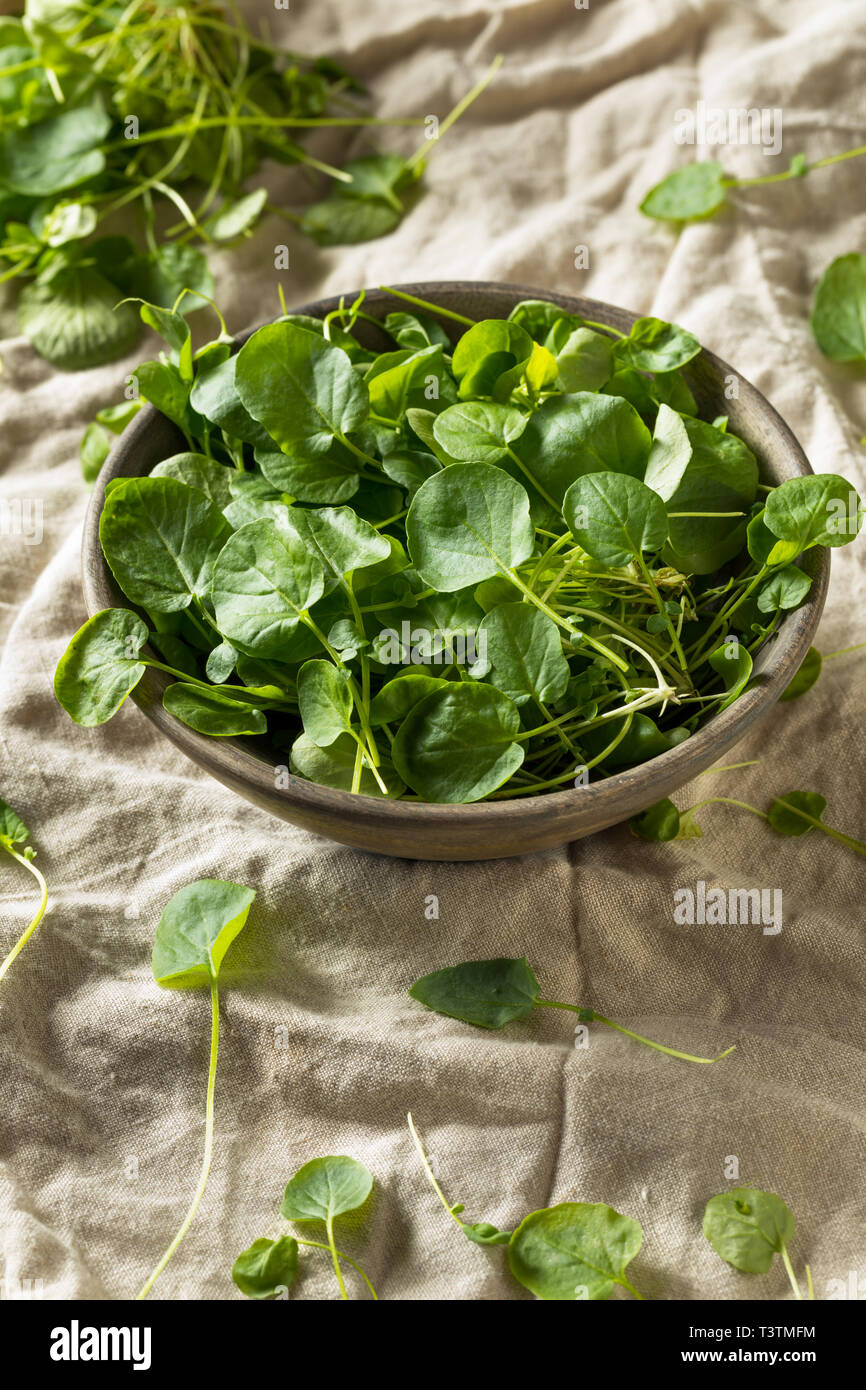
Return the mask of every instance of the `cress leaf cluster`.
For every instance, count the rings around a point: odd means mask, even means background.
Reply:
[[[129,298],[139,297],[167,309],[186,288],[185,313],[213,294],[213,280],[202,247],[230,247],[251,234],[266,209],[279,213],[323,246],[364,241],[393,231],[410,206],[435,140],[426,138],[412,157],[368,152],[339,169],[315,157],[298,140],[318,126],[422,125],[422,117],[379,122],[358,103],[365,90],[336,60],[284,51],[246,29],[234,4],[176,4],[142,0],[128,7],[82,0],[70,5],[28,0],[22,18],[0,18],[0,281],[22,278],[18,325],[40,354],[64,370],[87,368],[123,355],[134,346],[142,327]],[[298,213],[270,206],[264,161],[305,165],[312,178],[330,180],[327,196]],[[114,422],[106,420],[90,431],[85,462],[92,464]],[[434,134],[441,135],[493,76],[499,61]],[[139,239],[118,233],[116,213],[137,213]]]
[[[669,750],[748,689],[755,650],[808,595],[811,580],[796,560],[813,546],[839,546],[853,539],[862,521],[859,498],[845,478],[829,473],[762,488],[754,453],[720,421],[701,421],[682,370],[701,350],[696,338],[674,324],[644,317],[625,335],[542,301],[523,301],[503,320],[463,321],[453,341],[423,303],[386,316],[375,348],[352,331],[367,320],[359,301],[318,320],[288,313],[253,333],[236,353],[227,331],[195,350],[183,316],[144,304],[139,312],[163,335],[167,349],[138,372],[142,394],[177,426],[185,447],[146,476],[112,480],[100,520],[101,547],[117,583],[135,609],[100,612],[74,637],[57,670],[56,695],[74,720],[90,727],[111,716],[152,664],[174,675],[164,706],[193,730],[215,737],[267,736],[272,761],[321,784],[367,794],[448,803],[528,795],[606,776]]]
[[[340,1261],[350,1264],[362,1278],[374,1301],[378,1299],[376,1291],[359,1263],[335,1247],[334,1222],[341,1216],[358,1213],[365,1205],[374,1187],[373,1175],[357,1159],[341,1155],[316,1158],[303,1165],[287,1184],[280,1208],[280,1217],[295,1224],[320,1223],[324,1225],[327,1244],[287,1234],[257,1239],[237,1257],[232,1268],[232,1280],[247,1297],[259,1300],[285,1299],[298,1271],[298,1247],[316,1248],[330,1253],[341,1299],[349,1298]]]

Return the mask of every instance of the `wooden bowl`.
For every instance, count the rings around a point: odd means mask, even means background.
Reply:
[[[208,738],[181,724],[164,710],[161,702],[169,677],[148,668],[132,697],[151,722],[196,764],[249,801],[280,818],[330,838],[378,854],[433,860],[480,860],[521,854],[559,846],[625,820],[678,789],[710,766],[768,715],[807,653],[816,632],[829,584],[829,551],[813,547],[803,559],[813,583],[806,604],[787,615],[756,660],[754,685],[682,744],[644,764],[585,787],[529,797],[467,805],[392,802],[331,789],[291,776],[287,788],[276,787],[275,767],[288,756],[269,752],[262,740]],[[705,350],[683,370],[705,420],[727,413],[732,431],[743,438],[757,456],[763,482],[774,484],[813,471],[794,435],[760,392],[726,363]],[[148,404],[126,430],[98,476],[86,518],[83,545],[83,587],[89,614],[114,606],[131,607],[116,586],[99,546],[98,527],[107,483],[114,478],[148,474],[157,462],[187,447],[178,429]],[[628,331],[636,315],[604,303],[515,285],[483,282],[431,282],[397,287],[475,319],[506,316],[517,302],[528,297],[552,300],[569,312]],[[376,318],[410,306],[374,289],[367,294],[363,309]],[[385,334],[362,322],[356,332],[365,345],[383,350],[392,344]],[[337,298],[299,306],[298,311],[321,318],[339,305]],[[455,341],[461,325],[443,318],[442,326]],[[724,387],[736,381],[739,396],[728,400]],[[344,297],[351,304],[356,291]]]

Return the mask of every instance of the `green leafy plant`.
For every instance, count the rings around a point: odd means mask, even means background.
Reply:
[[[39,353],[63,369],[83,369],[129,352],[140,334],[140,320],[126,297],[139,296],[166,308],[187,288],[186,312],[201,305],[214,288],[202,247],[227,247],[249,236],[266,210],[283,216],[322,245],[359,242],[391,232],[408,210],[431,153],[447,130],[493,78],[501,57],[411,157],[370,152],[338,168],[317,158],[298,141],[311,128],[421,126],[425,118],[375,119],[357,104],[365,89],[333,59],[283,51],[246,29],[234,4],[173,4],[160,0],[138,0],[126,8],[85,0],[68,5],[27,0],[23,17],[0,19],[0,268],[0,280],[28,280],[19,301],[19,326]],[[272,206],[266,181],[247,187],[268,160],[305,166],[311,177],[331,180],[329,196],[300,212]],[[141,242],[112,232],[115,215],[130,209],[138,214]],[[107,442],[101,427],[89,431],[83,462],[92,473]]]
[[[713,1058],[695,1056],[645,1038],[587,1007],[540,998],[540,985],[524,957],[467,962],[428,974],[415,981],[409,991],[410,995],[433,1011],[485,1029],[498,1030],[510,1023],[524,1018],[535,1008],[556,1008],[574,1012],[582,1023],[598,1022],[654,1050],[685,1061],[708,1064],[718,1061],[735,1050],[735,1045]]]
[[[682,224],[711,217],[727,204],[728,190],[767,185],[805,177],[810,173],[865,154],[865,145],[809,163],[801,152],[792,157],[787,168],[774,174],[744,179],[726,175],[722,165],[714,160],[692,162],[672,172],[650,190],[640,204],[640,210],[650,218]]]
[[[824,663],[863,649],[866,643],[860,643],[825,654],[811,647],[794,677],[780,697],[780,702],[787,702],[801,697],[817,683],[821,675]]]
[[[280,1209],[282,1218],[295,1223],[323,1222],[328,1244],[283,1234],[275,1238],[265,1237],[258,1239],[237,1257],[232,1268],[232,1277],[237,1287],[248,1297],[261,1300],[284,1297],[297,1274],[299,1246],[329,1251],[342,1300],[348,1300],[348,1295],[340,1263],[342,1259],[360,1274],[374,1301],[378,1299],[375,1289],[359,1263],[335,1247],[334,1222],[338,1217],[358,1211],[367,1202],[374,1185],[373,1177],[363,1164],[348,1156],[327,1156],[314,1159],[302,1166],[286,1186]]]
[[[761,818],[777,833],[789,838],[799,838],[815,828],[862,857],[866,857],[866,843],[828,826],[822,818],[828,802],[820,793],[809,791],[791,791],[780,797],[774,797],[766,811],[740,799],[716,796],[705,798],[683,812],[667,797],[629,820],[631,831],[640,839],[658,842],[702,837],[703,832],[697,821],[697,813],[705,806],[718,804],[739,808]]]
[[[407,1118],[411,1135],[429,1181],[449,1215],[473,1244],[486,1246],[506,1245],[509,1269],[517,1281],[543,1301],[607,1301],[618,1284],[640,1301],[642,1296],[626,1276],[625,1269],[641,1248],[643,1234],[638,1222],[619,1213],[607,1205],[569,1202],[529,1213],[513,1232],[501,1231],[486,1221],[470,1225],[459,1220],[463,1204],[449,1205],[434,1174],[410,1113]]]
[[[36,880],[42,894],[37,910],[29,924],[0,964],[0,982],[6,974],[11,965],[38,927],[46,911],[48,899],[48,891],[45,879],[34,863],[36,851],[29,843],[30,831],[14,810],[0,798],[0,848],[30,873]]]
[[[171,1243],[137,1295],[138,1300],[144,1299],[178,1248],[195,1216],[205,1190],[212,1160],[214,1128],[214,1102],[219,1040],[219,1003],[218,978],[223,959],[229,947],[245,925],[256,892],[235,883],[206,879],[189,884],[175,893],[166,906],[156,930],[152,963],[155,981],[162,987],[182,989],[209,988],[211,997],[211,1044],[206,1096],[205,1137],[204,1153],[199,1182],[189,1209]]]
[[[837,361],[866,361],[866,254],[850,253],[835,259],[825,271],[816,289],[811,318],[811,326],[818,345],[826,356]]]
[[[863,520],[858,496],[845,479],[832,473],[762,486],[756,456],[721,422],[701,421],[682,372],[701,349],[691,333],[656,318],[639,319],[627,336],[536,299],[517,303],[509,318],[473,321],[392,289],[404,309],[376,322],[396,346],[377,352],[354,334],[367,320],[362,297],[319,320],[287,313],[254,333],[237,351],[222,319],[218,337],[196,349],[182,314],[143,303],[138,312],[163,336],[167,349],[137,372],[141,393],[178,427],[180,449],[144,478],[115,479],[107,492],[99,531],[103,554],[130,606],[95,615],[73,639],[56,672],[56,697],[75,721],[93,727],[113,715],[151,665],[175,677],[163,701],[170,713],[199,733],[217,737],[267,737],[277,766],[287,761],[294,775],[365,795],[455,804],[577,788],[669,751],[750,687],[754,653],[808,595],[811,582],[796,560],[814,545],[838,546],[853,540]],[[99,428],[116,428],[131,415],[122,408]]]
[[[802,1302],[803,1294],[794,1272],[787,1248],[795,1233],[795,1219],[786,1204],[776,1195],[756,1188],[741,1186],[711,1198],[706,1205],[703,1221],[703,1233],[717,1254],[736,1269],[749,1274],[767,1273],[776,1253],[780,1255],[796,1299]],[[815,1299],[810,1268],[805,1265],[809,1299]]]

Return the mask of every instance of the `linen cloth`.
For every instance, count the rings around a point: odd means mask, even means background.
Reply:
[[[101,369],[63,376],[38,358],[15,330],[11,292],[2,310],[2,501],[42,507],[42,543],[0,537],[0,792],[29,823],[50,888],[50,913],[0,988],[0,1280],[31,1280],[36,1297],[122,1299],[134,1294],[174,1234],[194,1190],[201,1158],[209,1028],[208,994],[160,991],[150,973],[152,934],[168,897],[196,877],[227,877],[257,889],[249,924],[224,966],[214,1166],[200,1212],[152,1298],[237,1299],[229,1267],[253,1238],[282,1228],[276,1214],[286,1179],[314,1155],[352,1153],[376,1175],[375,1201],[363,1226],[342,1236],[386,1300],[529,1300],[508,1272],[504,1250],[470,1246],[437,1203],[411,1144],[404,1115],[411,1108],[450,1200],[466,1202],[466,1217],[511,1229],[530,1210],[564,1200],[603,1201],[642,1222],[645,1243],[628,1274],[647,1299],[784,1299],[792,1296],[779,1260],[765,1277],[740,1275],[717,1258],[700,1231],[705,1201],[728,1186],[733,1155],[742,1179],[780,1193],[797,1216],[793,1265],[811,1264],[819,1298],[866,1269],[862,1238],[864,1186],[863,862],[819,833],[782,840],[746,811],[706,807],[703,839],[647,846],[622,827],[547,854],[483,864],[433,864],[367,856],[270,819],[197,770],[129,702],[110,724],[88,732],[72,725],[51,694],[54,664],[85,616],[79,582],[80,529],[87,500],[77,458],[80,431],[154,345]],[[813,287],[831,258],[866,245],[864,161],[851,161],[795,181],[735,192],[725,212],[678,234],[637,211],[648,188],[685,159],[716,155],[742,177],[780,170],[801,149],[813,160],[866,142],[866,9],[862,3],[594,0],[582,11],[566,0],[298,3],[288,11],[247,4],[247,17],[289,48],[333,53],[371,86],[376,113],[442,116],[499,51],[506,57],[498,79],[435,151],[418,205],[388,239],[322,251],[271,216],[239,251],[214,257],[219,299],[234,330],[273,315],[281,282],[290,305],[365,285],[437,278],[502,280],[596,297],[680,322],[761,388],[797,433],[815,467],[863,485],[866,373],[822,358],[807,325]],[[760,757],[760,766],[699,778],[677,800],[736,795],[761,805],[796,786],[824,792],[829,824],[863,835],[862,655],[834,660],[810,695],[777,711],[728,761]],[[714,1067],[690,1066],[645,1050],[597,1025],[582,1049],[571,1015],[546,1011],[493,1035],[432,1015],[406,995],[415,977],[461,959],[527,954],[547,997],[590,1004],[640,1032],[697,1053],[738,1050]],[[675,113],[700,101],[720,108],[782,108],[784,154],[771,161],[755,146],[680,149],[674,141]],[[783,889],[783,931],[674,923],[674,889],[707,885]],[[819,644],[826,652],[863,639],[863,543],[837,552]],[[0,955],[23,928],[36,904],[28,875],[0,855]],[[378,147],[411,152],[420,132],[330,133],[312,147],[337,159]],[[337,1297],[327,1258],[307,1251],[293,1299]],[[276,172],[287,206],[313,194],[300,170]],[[274,245],[290,244],[291,270],[274,270]],[[575,269],[577,246],[588,247],[589,268]],[[429,894],[438,897],[439,918],[424,916]]]

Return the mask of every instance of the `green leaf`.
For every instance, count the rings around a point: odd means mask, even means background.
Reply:
[[[305,662],[298,674],[298,700],[305,733],[320,747],[328,747],[342,734],[350,731],[353,700],[346,675],[329,661],[315,659]]]
[[[273,449],[273,442],[264,427],[255,420],[241,403],[235,383],[235,374],[239,358],[236,354],[204,371],[198,371],[189,399],[191,407],[205,419],[221,428],[225,435],[250,443],[258,448]]]
[[[452,371],[460,384],[459,395],[462,400],[493,395],[498,379],[507,372],[529,360],[533,347],[533,341],[527,332],[516,323],[498,319],[486,319],[475,324],[464,333],[455,347],[452,359]]]
[[[302,1166],[286,1186],[279,1212],[285,1219],[298,1222],[316,1220],[329,1223],[342,1214],[354,1211],[361,1207],[369,1196],[373,1186],[373,1177],[365,1166],[355,1159],[345,1156],[328,1156],[315,1159]]]
[[[300,616],[323,595],[324,577],[321,564],[296,531],[280,528],[267,520],[248,524],[232,535],[221,551],[214,566],[212,596],[218,631],[240,650],[254,656],[280,658],[288,639],[296,629]]]
[[[460,1223],[463,1234],[473,1243],[484,1246],[508,1245],[513,1232],[502,1231],[490,1223],[485,1222],[471,1223]]]
[[[225,737],[266,733],[267,721],[261,710],[233,699],[216,689],[204,689],[200,686],[175,682],[166,689],[163,698],[163,706],[180,721],[200,733],[218,737]]]
[[[319,559],[325,574],[337,581],[343,576],[381,562],[390,556],[390,547],[387,537],[382,536],[350,507],[324,507],[317,510],[292,509],[292,521],[306,538]]]
[[[414,352],[401,349],[395,352],[382,354],[371,364],[363,379],[368,391],[371,411],[382,419],[397,423],[409,405],[417,405],[418,398],[425,399],[423,388],[429,377],[434,377],[440,385],[440,391],[448,391],[442,349],[438,344],[426,346]],[[451,386],[452,397],[454,389],[452,381]]]
[[[360,479],[358,459],[342,443],[334,442],[325,454],[312,455],[308,458],[292,457],[271,451],[256,450],[255,457],[263,475],[279,493],[285,493],[302,502],[322,505],[343,503],[358,494]]]
[[[787,837],[799,837],[806,834],[814,828],[807,816],[816,821],[820,822],[827,805],[826,799],[818,793],[803,791],[792,791],[773,801],[768,813],[769,823],[774,830]]]
[[[211,650],[208,656],[206,664],[206,674],[209,680],[217,684],[221,684],[227,681],[235,667],[239,653],[227,641],[223,641]]]
[[[776,1253],[781,1253],[793,1237],[795,1230],[794,1217],[783,1201],[774,1194],[747,1187],[738,1187],[712,1198],[707,1203],[703,1220],[703,1234],[721,1258],[737,1269],[749,1273],[763,1273],[768,1270]]]
[[[830,473],[788,479],[768,494],[764,512],[764,522],[772,533],[783,540],[796,542],[799,554],[815,545],[838,547],[851,542],[859,532],[863,520],[862,506],[856,490],[841,476]]]
[[[185,295],[178,306],[178,313],[185,315],[203,307],[207,301],[199,296],[213,297],[214,281],[203,252],[193,245],[169,242],[147,256],[138,256],[126,266],[122,272],[124,289],[128,295],[137,296],[150,304],[171,309],[183,291],[192,291]]]
[[[31,217],[31,226],[41,241],[46,245],[53,248],[65,245],[73,241],[82,239],[90,235],[96,227],[97,219],[96,209],[91,205],[78,202],[65,202],[61,201],[52,205],[50,202],[43,206]]]
[[[221,510],[228,506],[232,499],[230,484],[230,470],[205,455],[194,452],[182,452],[160,462],[151,470],[150,477],[169,477],[199,491]]]
[[[0,798],[0,845],[8,849],[24,844],[30,839],[30,831],[10,805]]]
[[[402,673],[386,683],[373,698],[370,704],[370,723],[374,728],[387,723],[398,723],[423,699],[446,684],[444,679],[422,673],[409,671]]]
[[[415,981],[408,993],[434,1012],[486,1029],[497,1030],[529,1014],[539,995],[539,984],[525,957],[467,962],[428,974]]]
[[[749,448],[737,437],[699,420],[684,418],[683,423],[693,453],[675,489],[665,501],[669,512],[746,513],[756,497],[758,481],[757,461]],[[746,515],[725,517],[670,517],[670,540],[663,557],[668,563],[686,573],[710,574],[738,554],[742,547],[746,531]]]
[[[386,330],[400,346],[414,351],[430,344],[441,344],[449,353],[451,349],[450,340],[444,330],[432,317],[419,313],[394,312],[387,315],[384,324]]]
[[[235,383],[242,404],[286,453],[298,449],[303,457],[325,452],[336,439],[363,424],[368,412],[368,394],[345,352],[304,329],[283,321],[260,328],[243,346],[237,356]]]
[[[449,804],[474,802],[500,787],[523,763],[524,749],[514,740],[520,729],[520,715],[513,701],[496,689],[478,684],[448,682],[412,708],[397,733],[391,750],[398,774],[424,800]]]
[[[110,452],[111,446],[110,437],[100,424],[93,422],[86,427],[80,443],[80,457],[83,479],[89,483],[94,482]]]
[[[596,472],[581,477],[569,488],[564,500],[564,515],[576,542],[594,558],[609,568],[625,565],[645,552],[654,553],[661,549],[667,537],[668,525],[664,506],[656,493],[636,478],[612,472]]]
[[[682,728],[661,731],[651,717],[639,711],[631,715],[631,724],[627,732],[606,759],[605,764],[611,770],[641,764],[670,750],[689,737],[689,730]],[[618,732],[626,715],[622,720],[618,719],[586,732],[581,738],[587,751],[592,757],[601,753]]]
[[[157,983],[166,987],[191,988],[209,984],[217,980],[223,959],[230,945],[245,925],[255,895],[255,891],[236,883],[205,878],[186,885],[173,895],[163,912],[156,930],[152,959],[153,974]]]
[[[384,473],[406,491],[411,499],[426,480],[440,470],[441,465],[433,455],[415,450],[403,449],[387,454],[383,457],[382,466]]]
[[[19,327],[39,354],[62,370],[78,370],[100,365],[125,354],[134,346],[140,335],[140,319],[132,304],[118,304],[123,295],[94,268],[73,264],[61,269],[48,280],[38,279],[25,287],[18,306]]]
[[[291,770],[311,782],[345,791],[352,791],[358,743],[346,733],[325,749],[320,748],[305,734],[301,734],[294,741],[291,749],[290,762]],[[406,787],[383,757],[378,770],[390,797],[399,797]],[[370,768],[363,765],[359,790],[362,795],[382,798],[383,794]]]
[[[57,115],[30,125],[13,127],[0,137],[0,187],[34,197],[51,194],[84,183],[105,169],[105,156],[98,147],[110,130],[111,120],[98,96],[93,96],[88,103],[63,110]]]
[[[133,602],[153,611],[166,613],[180,611],[208,594],[216,558],[231,534],[219,509],[199,491],[169,477],[127,478],[107,495],[100,522],[100,540],[105,557],[124,594]]]
[[[136,614],[124,609],[107,609],[96,614],[76,633],[58,664],[54,680],[54,692],[60,704],[75,722],[84,727],[98,726],[112,717],[138,683],[145,670],[145,663],[138,659],[138,653],[147,640],[147,627]]]
[[[519,565],[533,553],[534,536],[526,491],[505,472],[489,465],[464,463],[445,468],[427,480],[414,496],[406,522],[410,554],[418,572],[429,586],[445,592],[453,592]]]
[[[526,417],[516,408],[494,402],[468,402],[451,405],[435,417],[433,431],[437,442],[453,458],[467,462],[495,464],[503,458],[510,444],[520,437],[526,425]]]
[[[549,492],[559,501],[575,478],[591,473],[612,472],[643,478],[651,446],[651,436],[636,410],[623,398],[582,392],[548,401],[533,415],[516,451]]]
[[[664,798],[629,820],[629,826],[638,838],[653,842],[667,842],[677,838],[680,830],[680,813],[674,803],[668,798]]]
[[[760,612],[772,614],[798,607],[803,602],[811,587],[811,579],[804,571],[793,565],[787,565],[775,572],[772,576],[760,589],[757,596],[757,607]]]
[[[554,352],[556,347],[550,338],[555,329],[561,331],[563,343],[571,331],[581,326],[581,318],[568,313],[560,306],[548,301],[531,299],[520,301],[509,313],[508,320],[520,326],[536,341],[544,344]]]
[[[836,258],[825,271],[817,287],[811,317],[811,327],[821,351],[829,358],[840,361],[866,361],[866,254],[854,252]]]
[[[341,183],[335,191],[335,196],[366,200],[370,198],[377,198],[390,202],[395,209],[402,212],[402,205],[396,194],[415,183],[418,177],[416,169],[401,156],[394,154],[374,154],[349,161],[344,165],[343,172],[351,176],[352,183]]]
[[[263,210],[268,199],[267,188],[261,187],[236,199],[226,199],[218,211],[210,216],[203,224],[211,240],[221,242],[233,241],[251,230]]]
[[[545,1301],[569,1301],[582,1298],[595,1301],[609,1299],[615,1285],[632,1288],[625,1276],[626,1267],[639,1251],[643,1241],[640,1224],[603,1204],[563,1203],[557,1206],[530,1213],[512,1235],[508,1250],[509,1265],[513,1274],[523,1286]]]
[[[640,210],[649,217],[661,220],[688,221],[713,215],[725,201],[726,195],[723,167],[715,161],[700,161],[674,171],[651,189],[640,205]]]
[[[763,509],[752,518],[747,527],[747,546],[750,556],[761,565],[773,565],[790,562],[796,558],[800,552],[798,542],[779,540],[766,525],[764,518],[765,514]]]
[[[549,617],[531,604],[519,602],[509,602],[496,606],[482,621],[479,628],[479,639],[483,635],[489,668],[486,679],[520,706],[530,699],[546,703],[555,701],[563,697],[570,675],[568,664],[563,654],[561,638],[555,624]]]
[[[628,336],[617,341],[614,347],[614,355],[622,363],[639,371],[656,372],[666,372],[678,369],[694,358],[701,350],[699,340],[677,325],[652,317],[643,317],[636,320]]]
[[[576,393],[599,391],[614,370],[613,347],[611,339],[588,328],[580,327],[571,332],[556,355],[559,383],[563,392]]]
[[[683,479],[692,457],[693,450],[686,426],[681,416],[665,404],[661,404],[658,410],[651,447],[643,480],[666,502],[674,497]]]
[[[367,198],[363,200],[331,196],[306,208],[300,224],[301,230],[320,246],[327,247],[362,243],[388,234],[398,226],[403,216],[402,212],[383,199]]]
[[[292,1285],[297,1273],[299,1244],[293,1237],[285,1235],[275,1240],[260,1238],[238,1256],[232,1267],[232,1278],[236,1286],[248,1297],[260,1300],[279,1297]]]
[[[752,658],[746,646],[738,641],[728,639],[711,653],[707,657],[708,664],[722,677],[727,696],[719,705],[719,710],[725,709],[734,702],[746,687],[752,673],[753,665]]]
[[[807,692],[819,679],[822,667],[822,657],[816,648],[810,647],[796,674],[780,696],[780,702],[789,701],[799,698]]]

